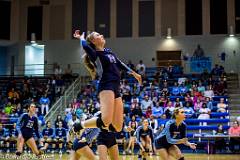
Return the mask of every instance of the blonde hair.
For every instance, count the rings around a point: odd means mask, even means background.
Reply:
[[[97,32],[91,32],[87,35],[86,40],[90,46],[94,49],[97,47],[92,43],[93,38],[94,40],[94,34]]]
[[[179,113],[180,109],[183,109],[183,107],[176,107],[173,112],[172,119],[176,119],[176,115]]]

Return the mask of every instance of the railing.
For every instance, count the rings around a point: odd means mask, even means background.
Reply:
[[[67,108],[69,103],[71,103],[73,99],[77,97],[78,94],[81,89],[81,87],[85,85],[89,82],[90,78],[91,77],[81,76],[74,81],[72,85],[71,84],[65,92],[64,95],[59,98],[56,102],[56,103],[52,105],[51,109],[49,110],[48,114],[45,115],[45,120],[48,121],[54,121],[57,117],[57,115],[63,115],[65,110],[65,108]]]

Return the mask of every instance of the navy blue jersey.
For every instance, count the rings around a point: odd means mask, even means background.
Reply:
[[[55,131],[55,136],[61,138],[66,138],[67,132],[65,128],[57,128]]]
[[[184,122],[182,123],[178,126],[176,125],[176,121],[174,118],[173,120],[169,120],[166,124],[165,127],[162,132],[158,135],[156,139],[157,139],[161,138],[165,136],[167,140],[168,143],[173,144],[177,144],[177,142],[181,139],[186,137],[186,124]]]
[[[110,49],[104,49],[104,51],[97,51],[90,47],[86,41],[84,40],[82,40],[82,45],[87,54],[92,62],[96,65],[100,83],[104,84],[110,82],[116,82],[120,83],[120,69],[126,70],[131,72],[132,70],[119,60],[115,55]]]
[[[14,128],[10,130],[9,135],[11,137],[17,137],[18,136],[18,132],[16,128]]]
[[[146,131],[145,129],[144,131],[143,126],[139,126],[136,131],[137,143],[140,144],[141,142],[141,137],[144,137],[149,136],[151,139],[153,144],[154,141],[153,132],[153,131],[151,127],[149,125]]]
[[[28,113],[23,113],[19,119],[18,118],[17,126],[17,130],[19,134],[24,134],[33,135],[33,133],[34,131],[36,135],[39,139],[41,137],[39,133],[38,124],[38,118],[35,116],[30,117]]]
[[[50,138],[53,138],[54,136],[54,129],[52,128],[45,128],[44,130],[43,128],[42,135],[42,136],[46,136]]]

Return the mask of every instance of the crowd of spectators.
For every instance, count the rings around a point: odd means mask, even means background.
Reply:
[[[214,96],[227,96],[227,78],[223,68],[216,65],[210,73],[206,71],[199,75],[191,75],[191,76],[183,74],[182,68],[178,66],[171,66],[163,68],[155,68],[153,72],[149,73],[148,74],[147,69],[142,60],[135,67],[130,60],[127,65],[133,69],[134,69],[143,76],[143,85],[141,86],[125,74],[122,74],[123,78],[120,88],[124,104],[124,126],[122,132],[118,133],[117,134],[118,139],[129,139],[129,145],[124,145],[125,149],[132,153],[134,149],[135,137],[134,133],[137,127],[141,125],[143,119],[149,119],[149,123],[156,135],[164,128],[164,122],[158,121],[158,119],[170,119],[174,108],[179,107],[184,107],[187,118],[207,119],[211,119],[210,112],[218,112],[223,113],[228,112],[228,104],[226,98],[221,98],[220,101],[213,101]],[[23,107],[27,102],[32,101],[39,103],[39,116],[43,115],[49,111],[49,108],[54,100],[62,94],[65,88],[64,83],[64,78],[58,75],[62,72],[59,67],[56,68],[55,76],[42,84],[37,82],[37,79],[24,79],[21,88],[17,89],[12,80],[7,86],[7,98],[2,94],[0,94],[0,102],[1,106],[0,113],[0,124],[7,124],[4,117],[9,117],[13,116],[17,117],[24,112]],[[61,128],[68,129],[76,122],[86,119],[94,115],[99,110],[100,106],[97,94],[97,81],[92,81],[83,88],[75,99],[66,107],[64,116],[58,115],[53,127],[57,129]],[[68,77],[71,75],[71,71],[70,66],[67,67],[65,76]],[[208,125],[206,122],[199,125]],[[55,135],[58,139],[60,137]]]

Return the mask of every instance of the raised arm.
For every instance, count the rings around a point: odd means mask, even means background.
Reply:
[[[133,75],[136,80],[137,80],[140,85],[142,84],[142,80],[141,75],[140,75],[133,70],[124,63],[119,59],[117,57],[117,63],[119,67],[123,70],[127,71],[129,74]]]
[[[73,35],[75,38],[80,40],[80,45],[82,46],[86,53],[89,57],[92,62],[95,62],[97,58],[97,56],[96,52],[92,47],[88,45],[87,41],[85,39],[85,35],[84,31],[80,36],[80,31],[78,30],[77,29]]]

